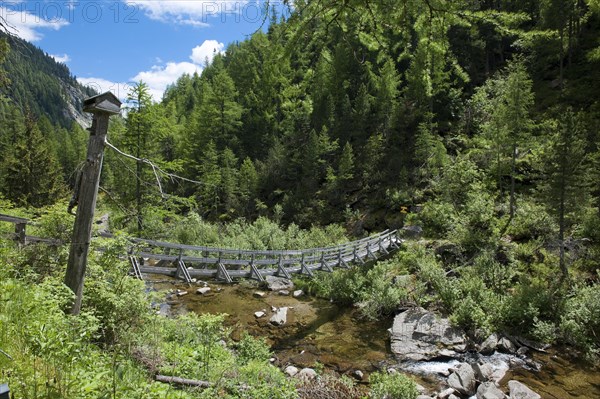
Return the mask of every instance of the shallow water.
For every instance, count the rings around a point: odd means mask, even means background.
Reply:
[[[265,337],[272,347],[279,366],[294,365],[300,367],[314,367],[320,365],[343,374],[351,374],[356,370],[362,370],[366,382],[369,373],[396,364],[390,351],[388,329],[393,321],[370,322],[360,318],[356,309],[341,307],[324,300],[307,297],[297,299],[253,287],[245,283],[240,285],[210,285],[212,290],[209,295],[199,295],[195,293],[197,286],[189,287],[185,284],[169,282],[151,282],[152,288],[162,291],[178,289],[189,290],[189,295],[168,299],[170,314],[176,314],[188,312],[205,313],[227,313],[226,323],[232,330],[232,338],[237,341],[244,330],[255,336]],[[576,361],[566,360],[563,353],[547,353],[533,353],[534,360],[543,364],[542,370],[538,372],[521,368],[510,370],[500,384],[506,393],[509,379],[516,379],[526,384],[545,398],[552,399],[578,398],[583,399],[600,399],[600,373]],[[433,391],[441,387],[443,380],[441,375],[457,361],[442,362],[422,362],[405,366],[404,370],[414,375],[419,383]],[[281,327],[272,326],[269,322],[272,307],[289,307],[287,323]],[[507,367],[511,361],[509,355],[495,355],[485,360],[496,364],[499,368]],[[268,315],[258,320],[253,314],[258,311],[265,311]],[[252,295],[257,291],[268,293],[263,299]]]

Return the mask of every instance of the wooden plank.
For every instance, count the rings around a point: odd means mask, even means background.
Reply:
[[[2,221],[15,224],[26,224],[30,223],[29,219],[18,217],[13,216],[4,214],[0,214],[0,221]]]

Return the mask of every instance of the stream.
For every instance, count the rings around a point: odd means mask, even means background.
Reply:
[[[232,329],[231,338],[237,341],[245,330],[253,336],[265,337],[272,348],[278,366],[315,367],[319,365],[342,374],[352,375],[357,369],[364,373],[363,383],[367,381],[369,373],[390,367],[399,368],[390,350],[388,330],[392,323],[391,319],[378,322],[365,321],[354,308],[342,307],[325,300],[305,296],[295,298],[257,288],[246,282],[235,285],[210,284],[211,290],[208,294],[200,295],[194,293],[199,286],[190,287],[178,281],[153,280],[151,276],[149,283],[151,288],[165,294],[166,302],[161,305],[161,313],[173,315],[188,313],[226,313],[226,326]],[[506,391],[508,380],[516,379],[526,384],[544,398],[553,399],[577,398],[584,399],[600,399],[600,373],[577,360],[568,359],[566,351],[553,350],[548,353],[532,353],[533,360],[543,365],[541,371],[534,371],[518,366],[514,367],[516,358],[509,355],[498,354],[483,358],[501,368],[510,369],[501,383],[501,388]],[[430,393],[439,391],[444,381],[442,374],[457,361],[451,360],[442,362],[423,362],[404,366],[404,371],[411,374],[417,382],[427,388]],[[277,327],[268,323],[272,308],[284,307],[289,307],[286,325]],[[188,295],[179,297],[168,294],[178,289],[189,291]],[[268,316],[257,319],[254,314],[258,311],[264,311]],[[261,298],[254,295],[258,290],[267,294]]]

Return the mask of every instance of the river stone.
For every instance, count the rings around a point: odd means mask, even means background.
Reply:
[[[261,291],[258,291],[254,292],[253,296],[259,298],[264,298],[266,295],[266,293]]]
[[[293,297],[296,298],[300,297],[304,295],[304,292],[301,290],[297,290],[293,292]]]
[[[504,393],[492,382],[484,382],[478,387],[476,395],[476,399],[505,399],[506,397]]]
[[[278,293],[279,295],[284,296],[289,296],[289,291],[287,290],[280,290]]]
[[[541,396],[532,390],[524,384],[515,380],[512,380],[508,382],[509,391],[509,395],[511,399],[541,399]]]
[[[504,352],[512,354],[516,353],[517,349],[517,348],[513,342],[509,339],[505,337],[502,337],[498,342],[498,349],[499,349]]]
[[[481,382],[491,381],[493,377],[494,371],[494,367],[489,363],[485,363],[481,364],[477,363],[472,364],[476,379]]]
[[[358,380],[362,380],[364,377],[364,373],[360,370],[356,370],[353,372],[353,376]]]
[[[393,326],[389,330],[391,337],[391,350],[400,361],[410,360],[417,361],[428,360],[441,356],[441,351],[446,356],[454,356],[458,352],[464,352],[466,348],[466,339],[463,331],[451,326],[448,319],[438,317],[433,313],[421,308],[414,308],[399,314],[394,318]]]
[[[426,395],[422,395],[422,394],[418,396],[417,395],[416,399],[432,399],[432,397]]]
[[[440,393],[436,396],[440,399],[447,399],[449,396],[454,394],[455,390],[452,388],[448,388]]]
[[[284,325],[287,321],[287,317],[288,307],[283,307],[276,309],[275,313],[271,316],[270,321],[270,323],[276,326],[280,326]]]
[[[480,345],[479,351],[480,353],[485,355],[489,355],[493,354],[496,349],[498,345],[499,338],[497,334],[493,333]]]
[[[287,279],[279,277],[273,276],[266,276],[265,279],[268,289],[272,291],[288,290],[292,290],[294,286],[293,282]]]
[[[179,290],[178,289],[177,296],[179,297],[187,295],[188,293],[187,291]]]
[[[303,368],[296,376],[297,378],[305,380],[311,380],[316,378],[317,374],[315,370],[310,368]]]
[[[449,376],[448,381],[449,386],[453,388],[457,391],[465,395],[471,396],[475,393],[476,385],[475,375],[472,367],[467,363],[461,363],[456,366],[453,373]]]
[[[198,288],[196,291],[197,294],[204,295],[211,291],[211,288],[209,287],[201,287],[203,288]]]
[[[298,374],[299,371],[297,367],[293,366],[290,365],[285,368],[284,373],[288,375],[289,377],[293,377]]]
[[[266,313],[262,311],[258,311],[254,313],[255,318],[261,318],[265,316],[266,314]]]

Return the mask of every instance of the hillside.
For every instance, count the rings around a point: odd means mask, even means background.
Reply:
[[[49,119],[51,123],[69,129],[74,120],[85,128],[91,123],[90,116],[82,112],[82,100],[94,94],[91,89],[79,84],[66,65],[60,63],[36,46],[15,36],[8,37],[0,32],[0,39],[7,39],[10,49],[3,66],[9,80],[8,84],[1,89],[1,93],[18,104],[21,109],[27,110],[37,117],[44,115]]]

